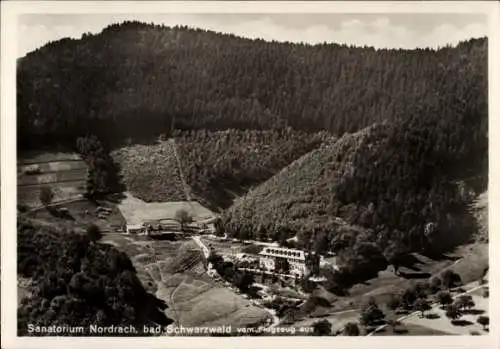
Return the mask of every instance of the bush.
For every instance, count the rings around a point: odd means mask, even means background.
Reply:
[[[361,311],[360,322],[364,327],[368,327],[375,326],[381,323],[385,317],[385,314],[380,310],[373,297],[369,299],[367,304],[362,307]]]
[[[474,307],[476,305],[475,304],[471,295],[467,294],[459,296],[456,300],[455,299],[454,305],[458,307],[460,309],[466,309],[464,308],[470,309]]]
[[[40,191],[39,197],[40,201],[44,206],[48,206],[52,201],[54,197],[54,194],[51,188],[49,187],[42,187]]]
[[[387,303],[388,308],[392,310],[396,310],[397,309],[402,305],[401,296],[397,295],[391,295],[391,296],[388,302]]]
[[[324,319],[313,324],[313,335],[318,336],[326,336],[331,334],[332,332],[332,325],[328,320]]]
[[[348,336],[359,336],[360,334],[360,330],[358,324],[353,322],[348,322],[344,327],[343,331],[343,335]]]
[[[86,230],[87,234],[88,238],[89,236],[90,241],[94,242],[99,241],[102,237],[102,233],[100,229],[97,225],[93,224],[89,225]]]
[[[433,293],[440,291],[443,285],[443,281],[438,277],[434,277],[430,279],[429,290]]]
[[[443,285],[447,288],[451,288],[455,287],[460,286],[462,282],[460,277],[461,276],[456,273],[448,269],[442,273],[442,277]]]
[[[436,300],[444,307],[452,303],[453,303],[453,298],[449,292],[445,291],[440,291],[436,296]]]
[[[490,320],[488,316],[479,316],[477,320],[477,323],[484,327],[482,328],[485,329],[486,329],[490,322]]]

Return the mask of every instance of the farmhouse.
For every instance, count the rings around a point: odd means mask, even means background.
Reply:
[[[288,264],[289,274],[293,274],[299,276],[306,274],[306,257],[305,252],[301,250],[273,247],[265,247],[259,254],[259,261],[260,267],[269,271],[278,271],[284,264]]]

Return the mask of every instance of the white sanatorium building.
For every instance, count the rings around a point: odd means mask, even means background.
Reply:
[[[259,261],[260,267],[269,271],[274,271],[276,267],[276,260],[280,258],[286,259],[289,263],[290,273],[299,276],[303,276],[306,272],[306,259],[305,252],[301,250],[291,249],[276,247],[265,247],[259,254]]]

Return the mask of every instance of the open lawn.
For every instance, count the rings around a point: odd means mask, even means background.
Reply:
[[[140,224],[146,221],[157,221],[174,219],[177,211],[182,209],[187,211],[192,216],[195,221],[202,221],[213,217],[215,214],[195,201],[189,202],[185,201],[171,202],[154,202],[148,203],[131,195],[130,193],[126,193],[126,197],[118,204],[119,208],[126,220],[128,224]]]
[[[488,265],[488,244],[482,243],[476,243],[459,247],[456,251],[438,259],[433,259],[421,255],[415,254],[414,265],[407,267],[400,268],[400,274],[396,276],[391,265],[386,270],[379,272],[378,277],[366,281],[366,282],[355,285],[349,291],[349,295],[344,297],[338,297],[338,301],[334,304],[334,310],[338,311],[358,308],[365,302],[368,297],[374,297],[379,304],[384,305],[389,300],[392,295],[399,293],[418,282],[427,281],[434,276],[440,276],[442,272],[448,269],[455,271],[460,275],[464,283],[469,283],[472,281],[480,279]]]
[[[440,306],[434,306],[432,310],[426,312],[427,317],[421,317],[417,314],[413,314],[404,320],[404,324],[412,324],[433,329],[440,331],[458,335],[469,335],[471,331],[476,331],[482,334],[487,334],[476,321],[479,316],[484,315],[488,315],[489,305],[488,299],[483,297],[472,294],[472,297],[475,304],[475,307],[463,315],[454,323],[446,317],[445,312]]]
[[[374,336],[424,336],[441,335],[439,336],[446,335],[451,335],[453,334],[437,330],[436,329],[414,324],[409,323],[402,326],[397,326],[395,332],[390,328],[385,328],[375,333]]]

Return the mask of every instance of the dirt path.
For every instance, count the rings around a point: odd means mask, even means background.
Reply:
[[[178,156],[177,146],[174,138],[168,139],[171,144],[173,150],[174,156],[176,160],[181,181],[186,198],[186,199],[189,203],[191,200],[191,192],[190,188],[187,184],[187,182],[185,178],[182,166],[179,155]]]

